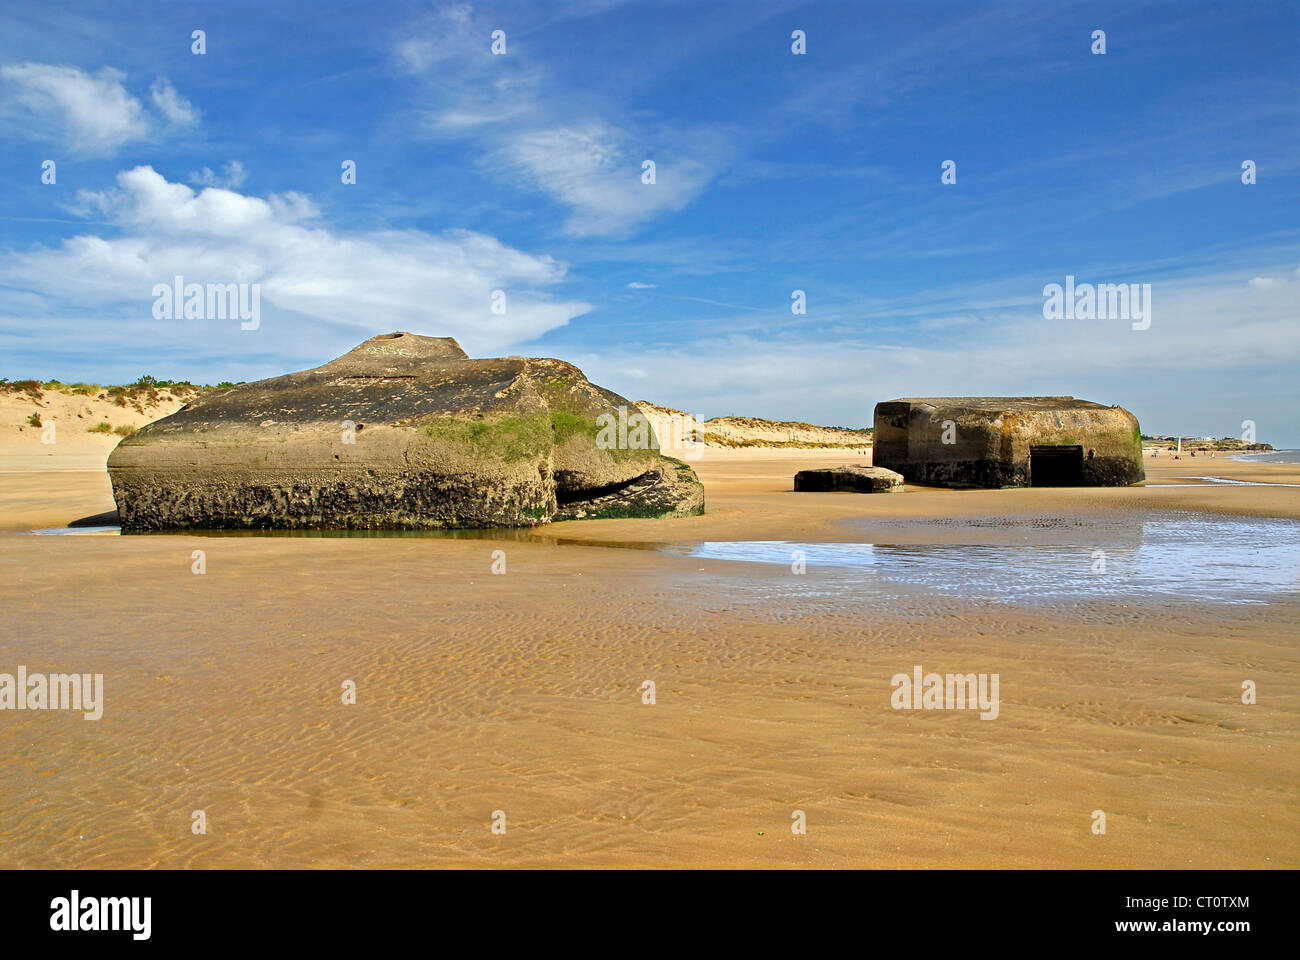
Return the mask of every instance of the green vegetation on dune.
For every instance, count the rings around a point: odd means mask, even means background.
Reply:
[[[56,380],[48,380],[42,384],[43,389],[49,391],[56,391],[65,395],[82,396],[92,396],[106,389],[101,385],[81,382],[66,384]]]
[[[44,380],[30,379],[13,381],[0,377],[0,393],[25,393],[39,401],[47,391],[72,396],[85,396],[111,400],[120,406],[137,405],[158,400],[161,391],[166,391],[180,400],[212,390],[237,385],[228,381],[215,385],[196,385],[188,381],[159,379],[146,374],[133,383],[118,385],[105,385],[81,382],[65,383],[56,379]]]
[[[718,447],[737,448],[795,448],[818,449],[856,449],[866,446],[870,436],[865,434],[863,442],[802,441],[788,440],[771,440],[750,438],[739,440],[708,432],[697,431],[696,440],[700,443]]]
[[[9,393],[25,393],[38,401],[42,395],[42,382],[35,380],[21,380],[12,382],[5,378],[0,378],[0,392]]]
[[[701,422],[701,426],[729,424],[745,427],[771,429],[823,430],[869,435],[873,433],[874,427],[853,428],[840,426],[822,425],[799,421],[776,421],[736,415],[728,415],[711,418]]]

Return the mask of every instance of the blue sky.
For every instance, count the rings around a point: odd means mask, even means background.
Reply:
[[[134,3],[128,6],[5,2],[0,18],[0,375],[118,382],[144,374],[205,381],[253,379],[320,364],[372,335],[397,329],[457,337],[472,355],[557,355],[613,391],[710,416],[736,414],[865,426],[877,401],[905,395],[1068,394],[1131,408],[1148,432],[1239,435],[1247,418],[1274,445],[1300,447],[1300,5],[1280,2],[1214,4],[670,3]],[[262,315],[256,331],[227,320],[155,320],[151,288],[179,274],[194,283],[259,283]],[[1042,288],[1069,275],[1079,282],[1152,284],[1151,328],[1135,331],[1127,320],[1045,320]],[[791,313],[792,290],[805,291],[807,313]],[[206,31],[206,54],[191,53],[193,30]],[[491,54],[492,31],[505,31],[506,54]],[[356,184],[341,183],[342,161],[356,162]],[[806,32],[806,55],[791,52],[793,30]],[[506,291],[506,313],[490,311],[494,289]],[[1255,162],[1257,183],[1242,184],[1242,161]],[[55,161],[56,183],[41,183],[43,161]],[[956,163],[956,183],[941,183],[943,161]],[[1106,54],[1091,53],[1096,29],[1106,32]],[[641,182],[645,159],[656,163],[654,184]]]

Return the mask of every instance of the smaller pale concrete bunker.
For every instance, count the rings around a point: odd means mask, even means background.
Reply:
[[[1145,480],[1138,420],[1127,410],[1061,395],[1057,397],[974,397],[906,398],[877,403],[874,414],[873,465],[900,472],[909,483],[949,487],[1088,486],[1124,486]]]

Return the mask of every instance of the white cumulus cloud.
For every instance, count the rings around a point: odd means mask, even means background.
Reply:
[[[126,73],[107,66],[93,74],[77,67],[28,62],[0,66],[0,119],[11,129],[29,138],[55,141],[80,154],[110,154],[126,144],[147,139],[164,126],[191,126],[198,122],[198,111],[163,78],[153,84],[150,97],[156,112],[151,112],[125,85]]]
[[[112,235],[82,234],[53,247],[40,246],[0,256],[0,284],[11,289],[0,300],[0,317],[35,297],[46,313],[85,313],[78,337],[137,345],[151,353],[166,340],[209,349],[214,342],[296,356],[316,347],[323,331],[332,331],[341,347],[380,332],[399,329],[425,334],[457,337],[471,354],[485,354],[541,335],[588,311],[586,303],[553,300],[547,291],[565,278],[566,267],[552,258],[525,253],[484,234],[458,230],[436,235],[414,230],[344,231],[325,226],[313,201],[299,193],[256,197],[213,186],[200,190],[169,181],[148,165],[118,173],[115,189],[80,195],[81,208],[111,222]],[[192,283],[258,283],[261,291],[262,319],[259,332],[240,334],[238,326],[217,321],[157,321],[152,316],[152,288],[179,276]],[[492,291],[506,291],[506,313],[491,312]],[[122,317],[111,329],[102,320],[106,314]]]

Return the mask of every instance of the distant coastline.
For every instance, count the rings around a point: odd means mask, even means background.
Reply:
[[[1232,437],[1217,438],[1198,436],[1171,436],[1142,434],[1141,441],[1144,453],[1162,450],[1189,452],[1242,453],[1266,453],[1273,452],[1274,448],[1271,444],[1263,442],[1248,442]]]

